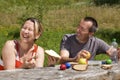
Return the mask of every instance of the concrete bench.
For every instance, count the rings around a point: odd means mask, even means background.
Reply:
[[[63,70],[59,70],[59,65],[55,67],[48,67],[33,69],[22,69],[12,70],[8,70],[0,71],[0,80],[120,80],[120,66],[116,64],[114,65],[113,65],[112,69],[105,70],[103,69],[99,66],[88,66],[88,69],[85,71],[76,71],[71,68],[69,69]]]

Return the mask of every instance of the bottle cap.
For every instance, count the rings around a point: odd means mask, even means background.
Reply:
[[[116,42],[116,40],[117,39],[113,38],[113,42]]]

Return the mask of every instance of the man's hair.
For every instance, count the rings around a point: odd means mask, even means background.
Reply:
[[[85,16],[84,21],[91,21],[92,23],[92,25],[90,29],[89,28],[89,32],[96,32],[98,27],[98,23],[97,23],[96,19],[95,19],[92,17],[86,17]]]

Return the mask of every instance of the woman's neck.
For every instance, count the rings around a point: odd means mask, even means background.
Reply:
[[[20,41],[19,42],[19,46],[20,50],[19,48],[21,54],[22,52],[22,54],[26,53],[31,49],[32,49],[34,43],[30,44],[32,43],[27,44],[29,43],[24,43]]]

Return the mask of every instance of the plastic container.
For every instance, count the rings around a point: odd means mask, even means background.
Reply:
[[[118,51],[117,53],[118,43],[116,41],[115,37],[112,41],[111,46],[111,60],[116,63],[118,62]]]
[[[93,60],[89,60],[88,63],[88,65],[93,66],[100,66],[102,63],[102,61]]]
[[[112,46],[117,49],[118,47],[118,42],[117,44],[115,37],[112,41],[111,46]]]

